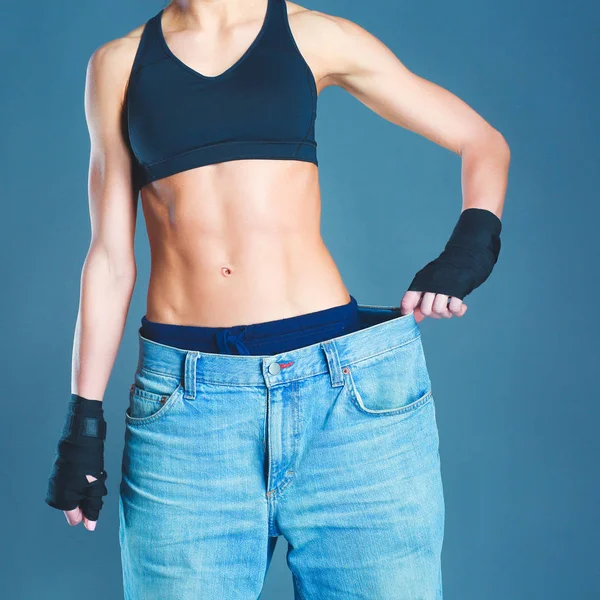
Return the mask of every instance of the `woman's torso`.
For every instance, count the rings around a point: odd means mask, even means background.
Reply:
[[[144,184],[141,190],[141,200],[151,251],[151,266],[146,315],[149,320],[164,323],[211,326],[226,326],[263,322],[312,312],[348,303],[349,296],[337,268],[320,235],[321,200],[317,165],[307,160],[291,160],[283,159],[234,159],[182,170]],[[237,67],[250,70],[252,59],[259,68],[262,52],[275,52],[276,48],[255,48],[252,56],[245,52],[256,38],[263,19],[250,21],[238,43],[227,43],[227,59],[211,61],[194,57],[203,56],[197,46],[169,34],[168,9],[162,20],[163,42],[168,41],[167,56],[161,55],[161,68],[175,69],[175,94],[180,76],[185,78],[186,85],[201,85],[210,78],[201,73],[225,73],[229,81],[235,81]],[[289,53],[289,61],[305,60],[318,82],[318,66],[299,54]],[[315,102],[319,84],[311,82]],[[194,89],[192,101],[204,98]],[[221,89],[210,84],[207,94]],[[238,124],[230,133],[234,137],[240,128]],[[306,88],[298,87],[297,94],[306,93]],[[270,0],[270,11],[279,0]],[[154,71],[146,70],[145,77],[151,77]],[[297,96],[295,88],[287,90]],[[226,94],[228,84],[221,87]],[[236,93],[246,93],[244,87]],[[268,56],[264,54],[265,67]]]
[[[188,325],[227,326],[279,319],[346,303],[349,298],[338,271],[319,234],[320,204],[317,170],[313,164],[292,161],[246,160],[212,165],[176,175],[144,191],[142,202],[151,250],[151,266],[146,315],[152,321]]]

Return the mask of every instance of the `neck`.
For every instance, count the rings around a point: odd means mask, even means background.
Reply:
[[[252,19],[254,15],[260,12],[268,0],[172,0],[166,9],[178,18],[184,19],[190,26],[198,25],[204,28],[221,27],[225,26],[229,23],[238,22],[242,19]]]

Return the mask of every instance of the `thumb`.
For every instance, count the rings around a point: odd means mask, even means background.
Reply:
[[[74,526],[78,524],[82,521],[82,512],[80,507],[76,507],[75,509],[69,510],[64,510],[63,512],[66,518],[69,525]]]

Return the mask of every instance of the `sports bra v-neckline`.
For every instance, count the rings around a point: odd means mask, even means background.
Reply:
[[[293,160],[311,162],[318,166],[315,127],[318,94],[315,77],[299,49],[290,28],[286,0],[267,0],[267,6],[261,28],[250,45],[234,63],[218,75],[210,76],[197,71],[177,57],[167,44],[162,29],[163,8],[146,22],[133,63],[127,87],[124,111],[125,131],[132,160],[132,177],[137,188],[181,172],[207,165],[236,160],[257,159]]]
[[[271,11],[271,5],[273,0],[267,0],[267,4],[261,27],[253,41],[239,58],[229,67],[217,75],[206,75],[193,68],[178,57],[170,48],[166,40],[163,27],[162,20],[164,8],[156,15],[157,28],[157,32],[159,39],[168,55],[176,62],[185,69],[202,79],[215,81],[224,77],[241,65],[252,52],[252,51],[258,44],[266,31]]]

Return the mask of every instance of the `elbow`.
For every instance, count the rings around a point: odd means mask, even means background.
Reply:
[[[494,140],[495,152],[504,159],[504,161],[507,165],[510,164],[511,154],[510,147],[507,141],[501,132],[494,128],[492,133]]]
[[[137,278],[137,267],[134,259],[128,259],[116,259],[110,261],[110,274],[116,281],[133,286]]]
[[[112,282],[121,286],[134,287],[137,277],[137,267],[134,255],[132,251],[122,249],[118,250],[108,247],[101,243],[92,243],[88,251],[84,264],[84,269],[96,272],[108,282]]]
[[[496,129],[490,126],[486,126],[485,129],[480,131],[471,137],[468,142],[464,143],[461,148],[459,154],[464,158],[468,156],[491,156],[500,161],[508,167],[510,163],[511,153],[509,145],[502,133]]]

